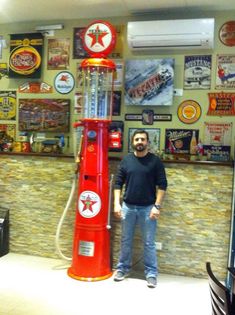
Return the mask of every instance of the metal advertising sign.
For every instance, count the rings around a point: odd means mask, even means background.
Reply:
[[[216,83],[216,89],[235,89],[235,55],[217,55],[217,64]]]
[[[177,113],[179,118],[183,123],[190,124],[194,123],[200,118],[201,114],[201,108],[199,104],[195,101],[191,100],[186,100],[181,103],[178,108],[178,112]]]
[[[43,35],[40,33],[32,33],[28,34],[10,34],[10,46],[9,69],[9,78],[21,78],[25,77],[30,78],[40,78],[41,74],[42,53],[43,43]]]
[[[235,109],[234,105],[235,97],[235,93],[229,93],[222,92],[218,93],[208,93],[209,99],[209,106],[208,110],[207,115],[218,116],[234,116],[235,114]]]
[[[185,56],[184,69],[184,89],[210,89],[211,83],[211,74],[212,56],[210,55],[200,55],[198,56]]]
[[[222,25],[219,31],[219,38],[222,43],[227,46],[235,46],[235,21],[228,21]]]

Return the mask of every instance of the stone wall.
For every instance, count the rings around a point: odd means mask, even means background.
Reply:
[[[162,243],[162,250],[158,252],[159,271],[163,273],[201,277],[206,277],[205,264],[207,260],[211,261],[218,276],[224,279],[227,265],[230,229],[233,170],[232,166],[199,164],[177,163],[165,163],[169,185],[158,225],[157,241]],[[0,155],[0,205],[10,209],[10,251],[23,254],[36,255],[45,257],[58,258],[55,243],[56,230],[69,196],[74,176],[74,163],[72,158],[64,158],[29,156]],[[71,257],[72,248],[73,229],[75,214],[75,200],[73,200],[68,212],[61,230],[60,245],[64,255]],[[120,239],[120,222],[112,217],[112,247],[113,265],[115,266],[118,258]],[[142,270],[142,246],[140,234],[137,228],[133,253],[134,269]],[[110,173],[115,174],[119,160],[110,160]]]

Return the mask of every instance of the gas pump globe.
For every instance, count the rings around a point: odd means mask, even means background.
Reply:
[[[110,213],[111,185],[109,181],[108,153],[109,135],[109,125],[111,121],[112,105],[113,94],[112,94],[115,65],[112,61],[105,58],[106,54],[110,53],[110,49],[114,47],[115,32],[109,23],[101,21],[97,21],[89,25],[84,36],[84,46],[92,57],[85,60],[81,63],[81,69],[83,82],[82,87],[82,120],[75,127],[83,127],[81,151],[79,158],[80,164],[77,205],[75,223],[72,264],[68,271],[68,275],[78,280],[89,281],[96,281],[106,279],[112,275],[110,256]],[[107,43],[104,41],[107,37]]]
[[[116,67],[113,61],[102,58],[90,58],[83,61],[81,65],[82,76],[83,86],[83,109],[82,113],[83,119],[87,119],[104,120],[111,121],[112,109],[113,82],[114,72]]]

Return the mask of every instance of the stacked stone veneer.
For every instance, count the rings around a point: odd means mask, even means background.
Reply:
[[[165,163],[169,185],[158,225],[157,241],[162,243],[162,250],[157,253],[160,272],[179,275],[185,275],[199,277],[206,277],[205,266],[206,261],[211,261],[218,276],[224,280],[228,257],[230,231],[233,171],[231,166],[196,165],[192,164]],[[33,156],[16,156],[0,155],[1,166],[0,171],[0,205],[10,209],[10,251],[18,253],[55,258],[59,257],[56,251],[55,242],[56,229],[69,196],[74,176],[74,163],[72,158],[39,157]],[[73,230],[75,214],[75,200],[73,200],[63,224],[60,239],[60,245],[64,255],[71,256],[72,250]],[[111,242],[112,246],[113,265],[115,266],[118,257],[120,240],[120,222],[112,218]],[[137,228],[133,252],[133,259],[134,269],[143,269],[142,262],[142,246],[140,234]],[[115,174],[119,160],[110,160],[110,173]]]

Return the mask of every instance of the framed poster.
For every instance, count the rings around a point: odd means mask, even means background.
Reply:
[[[40,78],[41,76],[42,57],[43,43],[43,35],[40,33],[31,33],[27,34],[21,33],[23,34],[10,34],[10,46],[9,69],[9,78]]]
[[[68,132],[70,125],[70,99],[19,99],[19,130],[22,131],[54,132]]]
[[[76,92],[74,96],[74,114],[80,114],[82,113],[82,109],[83,95],[81,92]]]
[[[14,141],[16,137],[16,125],[14,124],[8,123],[10,124],[0,124],[0,133],[4,133],[8,136],[12,138]]]
[[[152,110],[145,109],[144,111],[143,109],[142,116],[142,124],[145,125],[153,125],[154,117],[154,111]]]
[[[199,130],[193,129],[166,129],[165,132],[165,153],[170,154],[178,153],[185,154],[196,154],[197,152],[197,146],[199,139]]]
[[[120,116],[121,112],[121,104],[122,92],[120,91],[113,91],[113,103],[112,112],[112,116]]]
[[[16,134],[16,125],[14,124],[0,124],[0,151],[8,152],[13,150],[13,146]]]
[[[112,152],[121,152],[123,149],[123,139],[124,125],[123,121],[112,121],[109,127],[109,151]]]
[[[16,116],[16,91],[0,91],[0,120],[15,120]]]
[[[149,135],[149,151],[155,154],[160,151],[160,128],[140,128],[147,131]],[[128,133],[128,152],[133,152],[131,141],[132,136],[134,132],[137,128],[129,128]]]
[[[231,145],[232,135],[232,122],[228,123],[206,122],[204,124],[205,128],[204,133],[204,142],[202,142],[206,145],[217,145],[221,146],[222,145],[229,146]]]
[[[114,61],[114,62],[116,66],[116,71],[114,73],[114,80],[113,82],[114,90],[121,88],[122,88],[123,82],[123,73],[124,65],[123,61]]]
[[[73,33],[73,59],[84,59],[89,57],[89,56],[88,52],[84,49],[82,36],[85,29],[85,27],[75,27]]]
[[[173,97],[174,91],[173,87],[174,73],[174,59],[166,58],[167,59],[127,60],[125,64],[125,105],[172,105],[173,101]]]
[[[70,46],[70,40],[68,39],[48,39],[48,54],[47,69],[50,70],[67,70],[69,67]]]
[[[235,89],[235,55],[217,55],[217,63],[216,68],[217,66],[216,79],[216,89]]]
[[[211,85],[211,76],[212,56],[210,55],[192,55],[190,56],[185,56],[184,63],[184,89],[210,89]]]
[[[231,148],[232,136],[232,122],[225,123],[221,123],[205,122],[204,125],[205,129],[204,131],[204,135],[203,148],[206,155],[212,160],[229,161],[230,159]]]

